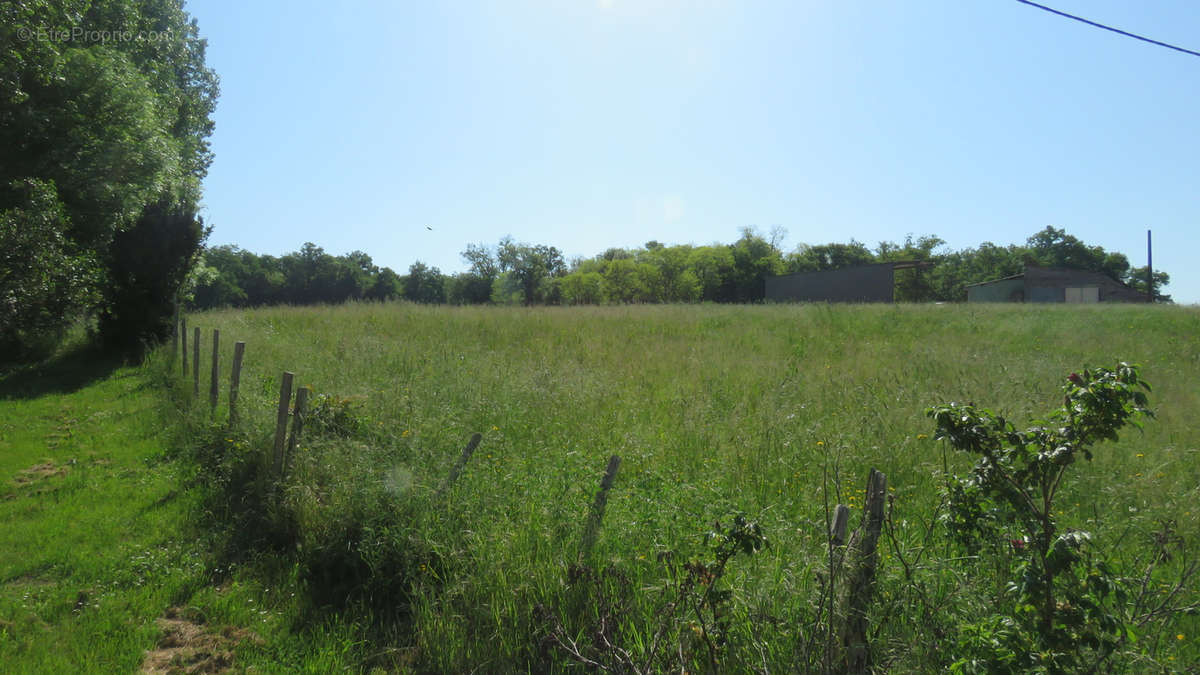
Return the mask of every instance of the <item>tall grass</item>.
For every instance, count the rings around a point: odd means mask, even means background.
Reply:
[[[1067,525],[1088,530],[1131,576],[1144,566],[1150,534],[1168,520],[1186,543],[1174,565],[1199,553],[1200,407],[1200,312],[1186,308],[1122,306],[645,306],[590,308],[461,308],[362,304],[332,307],[209,312],[188,317],[190,325],[221,329],[226,364],[235,339],[248,342],[240,396],[243,426],[205,449],[221,485],[264,491],[259,457],[267,451],[280,372],[288,369],[323,399],[322,418],[302,443],[287,482],[240,525],[253,531],[248,544],[296,557],[315,606],[331,607],[371,627],[368,663],[452,672],[571,667],[571,657],[547,641],[547,612],[582,640],[596,618],[597,597],[570,583],[588,510],[609,454],[624,459],[589,566],[618,570],[630,592],[622,596],[624,649],[645,651],[659,623],[671,620],[670,636],[682,653],[692,619],[662,612],[667,575],[658,555],[670,551],[677,559],[705,556],[702,535],[737,512],[758,522],[772,543],[765,552],[730,563],[735,620],[723,655],[729,668],[776,670],[812,661],[829,503],[859,505],[869,467],[888,474],[895,541],[885,551],[875,628],[880,661],[902,671],[945,667],[952,656],[956,626],[1003,599],[1003,580],[991,569],[960,557],[935,524],[944,469],[964,471],[968,461],[934,442],[925,407],[948,401],[974,401],[1024,424],[1056,406],[1064,376],[1083,366],[1110,366],[1120,359],[1141,364],[1158,419],[1098,450],[1095,461],[1077,467],[1065,498]],[[1157,626],[1156,641],[1142,640],[1125,657],[1168,667],[1200,659],[1199,622],[1179,616]],[[485,436],[464,474],[446,494],[437,491],[472,432]]]

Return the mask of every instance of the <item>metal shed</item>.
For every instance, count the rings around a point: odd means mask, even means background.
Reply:
[[[967,302],[1095,303],[1100,302],[1149,302],[1149,296],[1098,272],[1065,268],[1049,268],[1026,264],[1024,273],[967,286]]]
[[[894,300],[895,270],[922,269],[932,266],[930,261],[895,261],[831,270],[800,273],[767,277],[765,281],[765,297],[767,301],[782,302],[869,302],[890,303]]]

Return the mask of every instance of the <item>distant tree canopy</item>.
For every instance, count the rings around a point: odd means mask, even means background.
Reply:
[[[169,334],[174,299],[206,234],[196,214],[202,180],[212,159],[207,141],[218,90],[216,75],[204,63],[205,42],[198,37],[196,26],[176,0],[27,0],[0,3],[0,263],[0,359],[32,358],[49,351],[70,324],[86,314],[94,315],[100,339],[112,349],[130,353]]]
[[[471,244],[461,254],[469,270],[450,276],[417,261],[404,276],[374,265],[368,255],[359,251],[334,257],[308,242],[299,251],[278,258],[257,255],[231,246],[209,248],[200,263],[204,272],[193,275],[192,307],[247,306],[281,303],[301,304],[400,299],[429,304],[611,304],[632,303],[755,302],[765,299],[765,279],[768,275],[826,270],[891,261],[929,261],[932,267],[897,271],[895,298],[900,301],[964,301],[967,285],[1021,273],[1026,263],[1098,271],[1145,291],[1145,268],[1131,268],[1125,255],[1086,245],[1062,230],[1049,227],[1030,237],[1025,245],[1000,247],[990,243],[958,251],[940,251],[946,243],[937,236],[908,237],[901,243],[883,241],[873,250],[858,242],[803,245],[786,254],[779,249],[780,232],[766,239],[752,228],[745,228],[733,244],[667,246],[655,240],[635,249],[610,248],[594,257],[565,262],[558,248],[503,239],[494,247]],[[1166,272],[1155,272],[1155,296],[1161,301],[1171,301],[1161,290],[1170,280]]]

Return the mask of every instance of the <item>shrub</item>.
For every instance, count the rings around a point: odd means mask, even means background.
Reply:
[[[1076,458],[1093,459],[1092,445],[1104,440],[1117,440],[1117,432],[1127,423],[1138,425],[1137,416],[1151,415],[1136,367],[1122,362],[1113,370],[1101,368],[1071,374],[1063,388],[1063,405],[1043,420],[1020,432],[1001,416],[973,405],[948,404],[927,410],[937,425],[936,438],[947,440],[951,447],[979,457],[968,477],[949,479],[947,524],[952,535],[970,551],[994,555],[1003,553],[1008,564],[1008,611],[966,626],[958,644],[965,654],[953,664],[956,672],[1059,672],[1096,669],[1133,633],[1112,601],[1125,599],[1119,576],[1094,553],[1089,532],[1059,529],[1055,500]]]

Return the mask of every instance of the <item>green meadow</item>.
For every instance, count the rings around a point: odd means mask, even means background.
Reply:
[[[254,631],[228,646],[239,668],[442,672],[723,670],[812,672],[830,668],[836,601],[828,595],[828,519],[835,504],[848,504],[857,528],[869,469],[887,474],[888,518],[869,618],[873,663],[896,673],[946,670],[956,659],[968,629],[1006,604],[1005,542],[973,555],[951,542],[938,522],[947,473],[965,474],[973,459],[936,440],[926,407],[951,401],[976,403],[1026,426],[1061,404],[1066,376],[1087,367],[1139,363],[1155,417],[1094,448],[1094,460],[1073,465],[1058,497],[1060,526],[1090,532],[1095,550],[1126,578],[1132,630],[1104,670],[1170,672],[1200,661],[1200,624],[1193,611],[1200,583],[1185,574],[1200,552],[1200,387],[1200,314],[1193,308],[1128,306],[820,305],[459,308],[394,303],[206,312],[187,317],[203,334],[200,397],[166,344],[143,366],[96,374],[76,387],[45,387],[0,401],[7,489],[0,563],[0,655],[36,670],[60,647],[120,633],[105,661],[64,660],[126,669],[161,637],[154,620],[172,607],[188,608],[211,629]],[[303,433],[282,481],[269,468],[280,376],[286,369],[312,393]],[[686,561],[710,561],[739,516],[757,525],[767,546],[728,557],[719,574],[688,586]],[[611,455],[622,460],[591,546],[583,543],[600,480]],[[228,367],[236,340],[247,343],[235,426],[228,425]],[[221,403],[212,412],[207,399],[212,328],[221,330]],[[483,438],[456,482],[446,480],[467,441],[477,431]],[[46,462],[69,470],[28,482],[23,471]],[[151,555],[153,584],[137,586],[138,555]],[[79,592],[121,603],[76,606]]]

